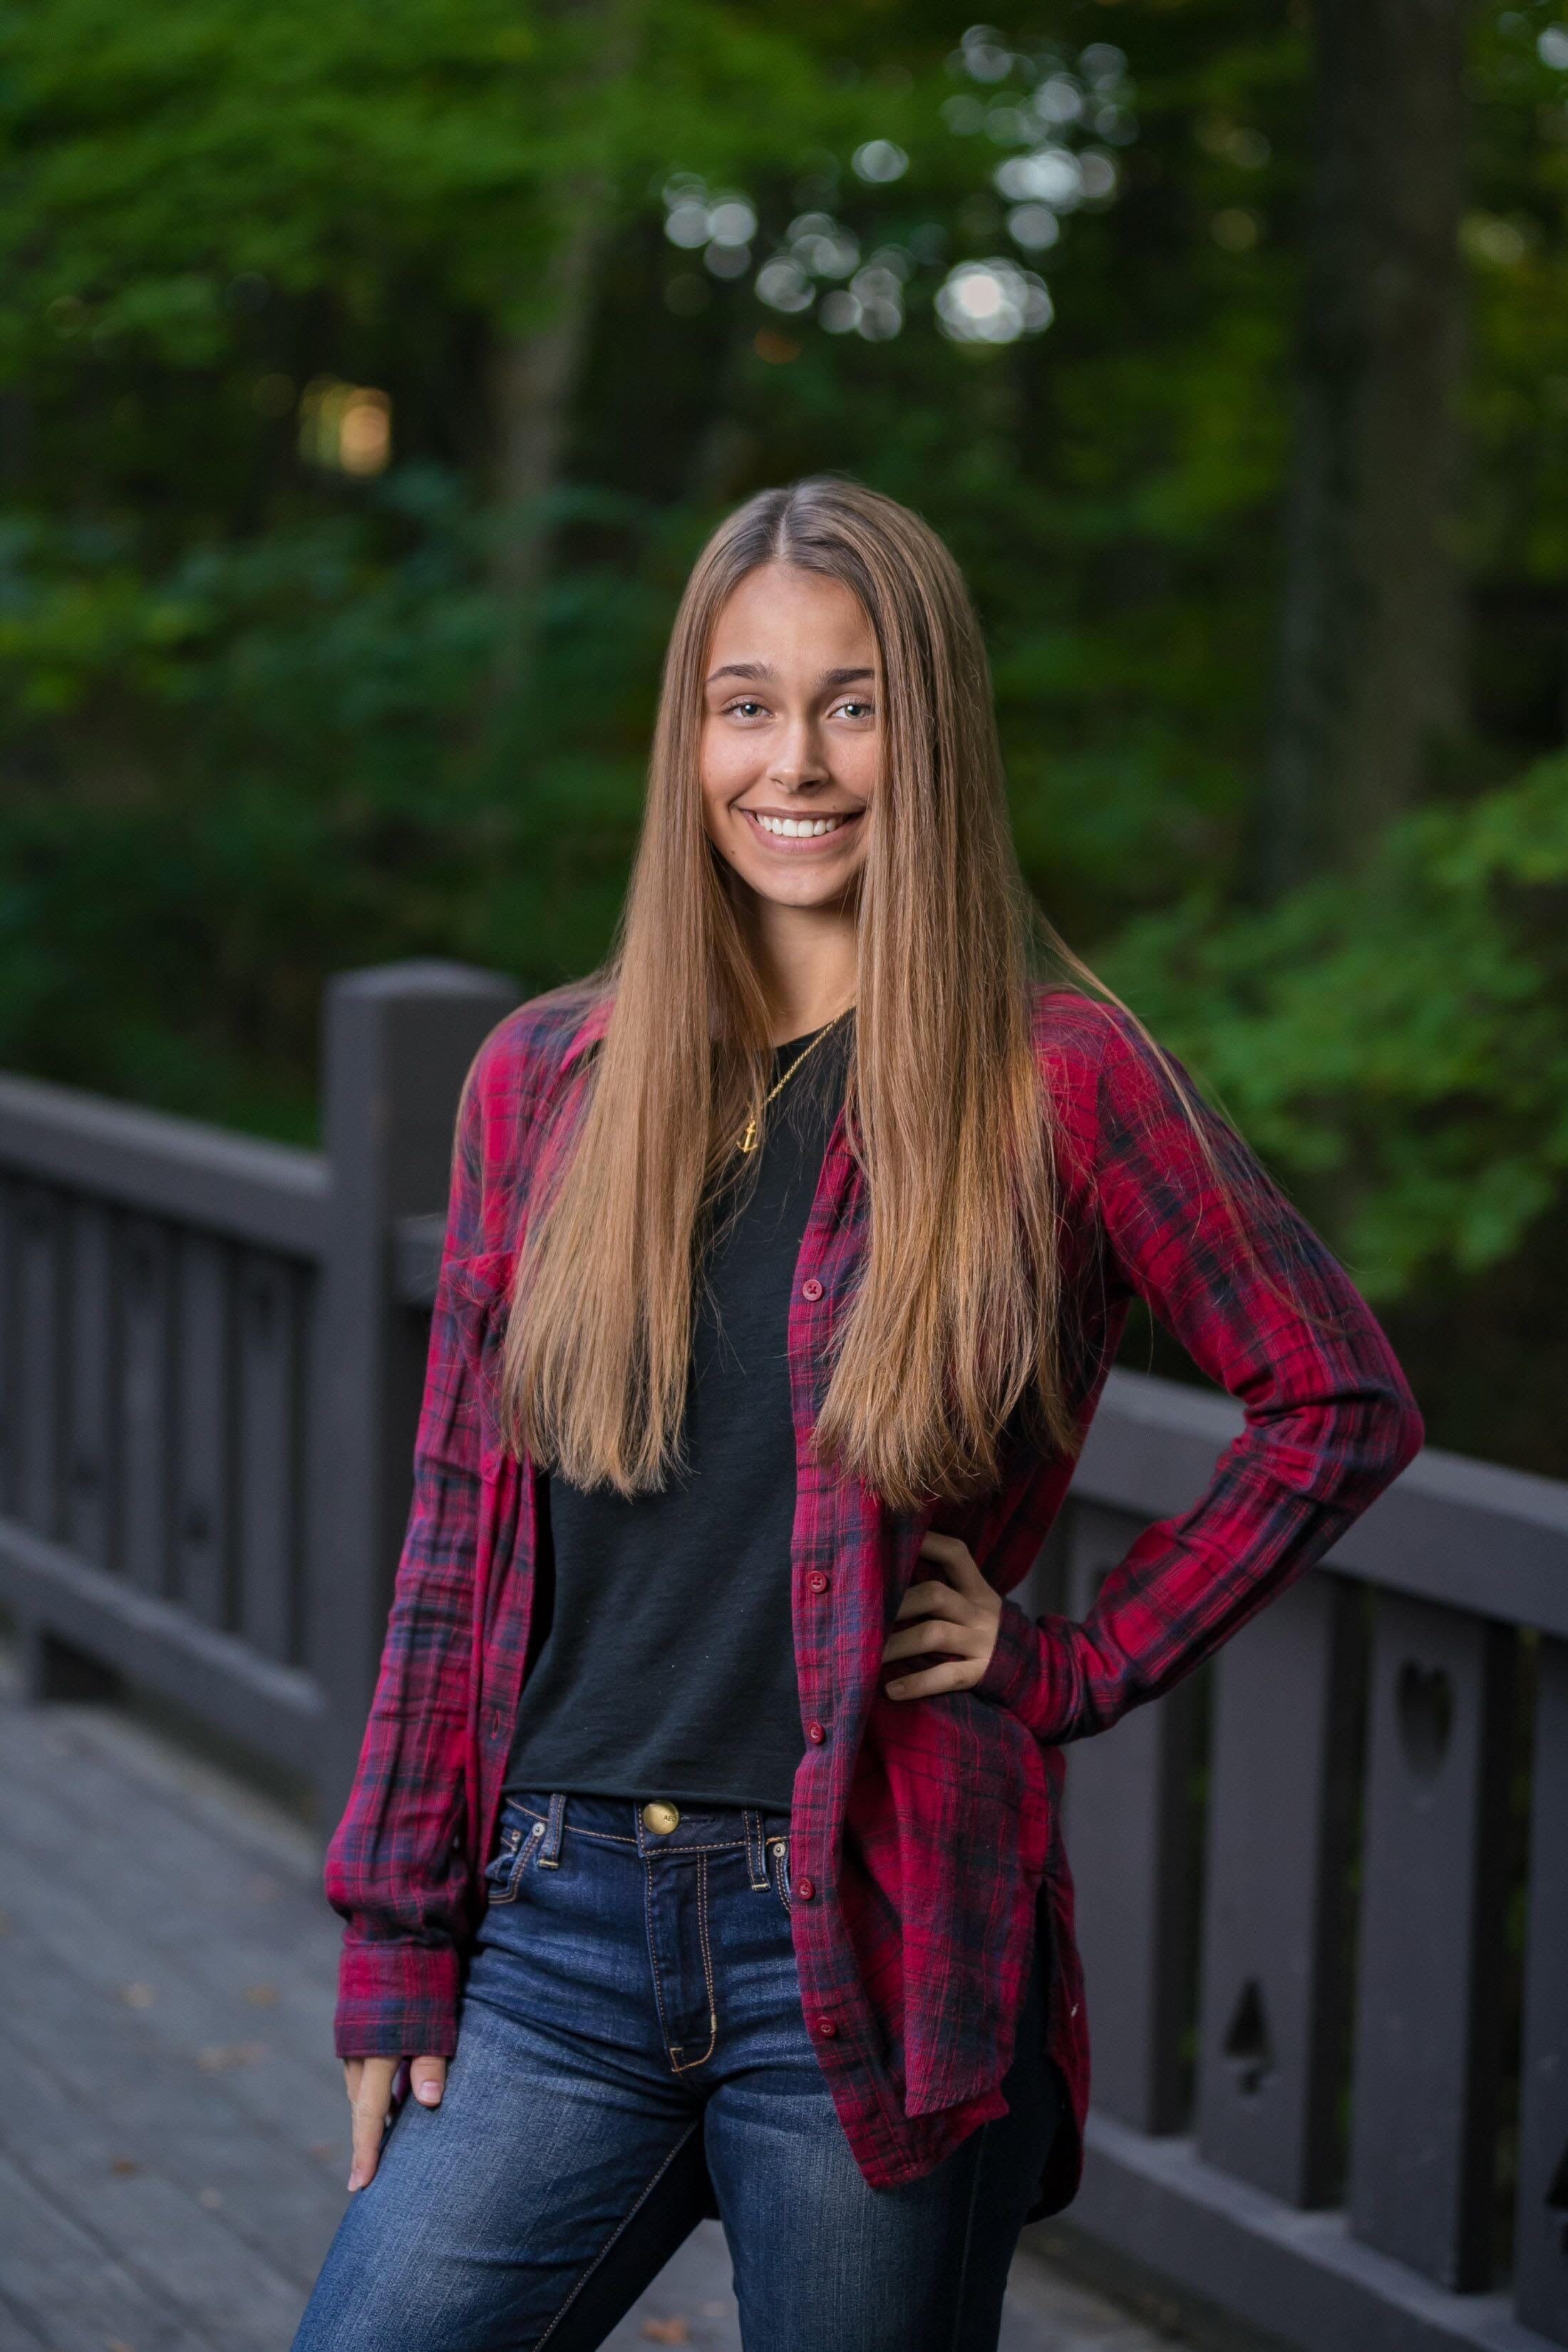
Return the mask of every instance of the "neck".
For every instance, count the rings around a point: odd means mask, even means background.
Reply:
[[[802,908],[755,900],[750,923],[751,943],[770,1010],[770,1042],[781,1045],[823,1026],[855,1003],[858,971],[858,941],[853,907]]]

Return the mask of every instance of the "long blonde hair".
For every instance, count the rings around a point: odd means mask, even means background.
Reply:
[[[604,976],[614,1001],[596,1065],[563,1115],[574,1122],[521,1251],[503,1361],[502,1404],[513,1442],[578,1484],[632,1495],[661,1486],[679,1462],[702,1249],[746,1118],[761,1118],[770,1053],[768,1006],[743,935],[738,884],[711,848],[704,828],[699,763],[706,662],[718,615],[739,583],[762,564],[785,562],[842,583],[859,599],[878,641],[883,753],[858,902],[858,983],[847,1097],[850,1137],[868,1190],[870,1232],[858,1288],[841,1320],[814,1437],[818,1455],[901,1509],[983,1491],[998,1478],[1005,1426],[1021,1406],[1057,1444],[1075,1436],[1062,1389],[1051,1110],[1031,1044],[1029,909],[1011,837],[986,656],[959,568],[928,525],[886,496],[820,478],[755,497],[719,528],[699,558],[679,608],[666,660],[641,836],[616,955]]]

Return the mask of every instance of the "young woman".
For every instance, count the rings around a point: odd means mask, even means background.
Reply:
[[[996,2342],[1005,2278],[1022,2221],[1073,2195],[1088,2086],[1086,2025],[1059,1822],[1064,1748],[1171,1686],[1318,1557],[1415,1452],[1420,1421],[1379,1328],[1340,1268],[1131,1018],[1095,992],[1034,982],[981,635],[952,560],[912,513],[860,488],[818,479],[753,499],[700,557],[673,629],[622,946],[603,975],[522,1007],[482,1048],[462,1108],[410,1528],[357,1784],[331,1853],[328,1891],[348,1922],[337,2034],[353,2113],[352,2202],[300,2332],[301,2352],[587,2352],[706,2210],[724,2220],[748,2352],[980,2352]],[[1057,1513],[1134,1296],[1247,1410],[1197,1508],[1142,1536],[1080,1623],[1008,1602]]]

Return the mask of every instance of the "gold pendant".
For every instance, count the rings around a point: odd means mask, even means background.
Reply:
[[[742,1154],[750,1154],[755,1150],[757,1138],[756,1129],[756,1122],[754,1117],[748,1120],[747,1126],[740,1139],[738,1149]]]

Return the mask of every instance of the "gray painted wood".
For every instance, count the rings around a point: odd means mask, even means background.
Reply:
[[[445,1214],[435,1213],[401,1218],[395,1231],[393,1275],[395,1295],[401,1304],[428,1310],[433,1307],[438,1278],[445,1233]]]
[[[300,2296],[295,2283],[229,2223],[222,2190],[208,2184],[195,2191],[156,2161],[127,2158],[119,2135],[107,2126],[94,2095],[77,2093],[24,2053],[12,2051],[6,2060],[5,2134],[7,2149],[41,2193],[89,2222],[100,2245],[170,2303],[200,2336],[231,2352],[274,2352],[297,2321]]]
[[[289,1146],[230,1133],[193,1120],[105,1099],[44,1080],[0,1075],[0,1166],[79,1192],[114,1200],[129,1208],[308,1257],[321,1254],[329,1177],[319,1155]]]
[[[16,2157],[0,2149],[0,2305],[10,2306],[28,2339],[54,2352],[105,2352],[109,2346],[127,2346],[133,2352],[212,2352],[158,2287],[118,2259],[90,2221],[61,2208]]]
[[[0,1164],[0,1512],[14,1516],[17,1507],[17,1481],[20,1453],[17,1424],[19,1354],[16,1337],[16,1194],[19,1187]]]
[[[1525,1980],[1516,2247],[1517,2303],[1521,2317],[1552,2342],[1568,2345],[1568,1644],[1551,1641],[1542,1643],[1537,1667],[1528,1938]]]
[[[1500,2060],[1503,1889],[1510,1717],[1514,1688],[1514,1638],[1504,1627],[1385,1594],[1377,1602],[1370,1674],[1369,1732],[1352,2125],[1350,2211],[1356,2236],[1445,2286],[1463,2291],[1485,2285],[1489,2269],[1493,2166]]]
[[[1215,1661],[1199,2038],[1198,2145],[1206,2159],[1300,2207],[1327,2203],[1334,2189],[1336,2107],[1349,2008],[1345,1914],[1353,1789],[1355,1673],[1359,1595],[1335,1579],[1300,1583],[1240,1633]]]
[[[278,1257],[251,1251],[238,1261],[236,1333],[237,1527],[240,1627],[247,1640],[267,1657],[296,1664],[301,1656],[302,1493],[305,1418],[302,1286],[315,1276]]]
[[[180,1605],[138,1591],[119,1575],[108,1574],[10,1522],[0,1520],[0,1590],[12,1601],[22,1630],[41,1629],[68,1646],[79,1660],[112,1660],[126,1680],[174,1701],[189,1713],[297,1770],[310,1772],[324,1697],[315,1680],[299,1670],[275,1664],[237,1637],[203,1627]],[[29,1685],[34,1696],[60,1697],[104,1695],[76,1681],[34,1677]]]
[[[394,1302],[389,1277],[396,1232],[403,1218],[442,1208],[449,1189],[454,1120],[463,1078],[484,1035],[518,1003],[516,990],[495,975],[430,962],[349,974],[328,989],[323,1123],[333,1177],[325,1271],[318,1314],[320,1385],[312,1430],[316,1504],[311,1552],[332,1570],[313,1580],[308,1597],[307,1661],[331,1696],[321,1762],[323,1807],[330,1817],[346,1796],[374,1682],[394,1576],[407,1517],[412,1453],[428,1339],[427,1320]]]
[[[115,1562],[115,1402],[113,1381],[116,1319],[111,1213],[99,1202],[76,1199],[70,1204],[68,1233],[69,1319],[66,1372],[68,1381],[64,1536],[71,1549],[84,1560],[105,1569]]]
[[[15,1419],[17,1439],[16,1510],[23,1523],[47,1538],[57,1535],[60,1517],[63,1364],[63,1276],[62,1221],[58,1198],[46,1187],[34,1184],[22,1188],[16,1200],[14,1310],[17,1356]]]
[[[184,1233],[179,1237],[174,1267],[177,1323],[174,1457],[172,1463],[175,1594],[202,1623],[225,1629],[235,1623],[232,1587],[232,1465],[234,1403],[230,1330],[232,1257],[227,1244],[206,1234]]]
[[[1085,2180],[1070,2221],[1110,2251],[1201,2296],[1233,2326],[1261,2328],[1296,2352],[1550,2352],[1549,2341],[1517,2321],[1503,2294],[1452,2294],[1354,2239],[1342,2211],[1304,2213],[1205,2164],[1185,2139],[1152,2139],[1091,2112]]]
[[[1181,2128],[1184,2105],[1182,2040],[1192,2015],[1192,1924],[1196,1873],[1189,1784],[1197,1726],[1194,1688],[1189,1683],[1069,1751],[1065,1836],[1077,1889],[1079,1935],[1094,2021],[1095,2098],[1101,2108],[1142,2130],[1158,2133]],[[1078,1505],[1072,1513],[1067,1541],[1068,1607],[1075,1617],[1086,1616],[1102,1575],[1121,1558],[1142,1524],[1124,1515]]]
[[[171,1419],[173,1402],[174,1322],[172,1235],[166,1225],[141,1217],[127,1221],[121,1231],[119,1276],[121,1349],[120,1452],[123,1498],[123,1564],[130,1580],[145,1593],[168,1594],[171,1580]]]
[[[1409,1594],[1568,1637],[1568,1484],[1428,1448],[1352,1527],[1326,1558],[1327,1569]],[[1072,1492],[1082,1499],[1133,1512],[1145,1521],[1184,1512],[1200,1499],[1218,1454],[1242,1426],[1241,1409],[1226,1397],[1165,1380],[1113,1369],[1077,1471]]]

